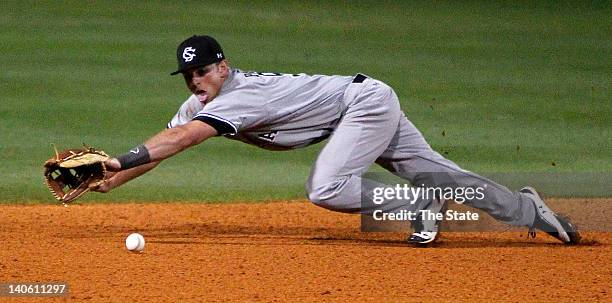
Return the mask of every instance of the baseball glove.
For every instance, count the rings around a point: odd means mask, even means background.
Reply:
[[[70,149],[60,152],[55,151],[55,156],[47,160],[44,164],[44,175],[47,186],[55,198],[62,203],[66,204],[78,198],[87,192],[93,187],[99,185],[105,181],[106,169],[104,163],[109,157],[105,152],[89,147],[85,147],[78,149]]]

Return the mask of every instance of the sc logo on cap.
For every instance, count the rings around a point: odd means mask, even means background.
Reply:
[[[185,62],[191,62],[196,55],[195,52],[197,50],[191,47],[186,47],[188,48],[185,48],[182,54],[182,56]]]

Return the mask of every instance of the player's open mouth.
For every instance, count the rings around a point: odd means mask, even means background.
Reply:
[[[202,103],[206,103],[208,96],[205,91],[196,91],[195,94],[200,102]]]

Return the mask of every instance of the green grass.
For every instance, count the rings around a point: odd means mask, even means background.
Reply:
[[[577,4],[549,2],[461,2],[412,3],[406,2],[308,2],[294,1],[185,3],[105,1],[87,3],[80,1],[46,2],[5,1],[0,4],[1,73],[0,144],[1,171],[0,201],[53,201],[42,184],[41,163],[52,154],[51,142],[61,147],[78,146],[83,142],[115,154],[122,153],[162,129],[188,95],[181,79],[167,75],[176,68],[174,55],[176,44],[192,34],[211,34],[219,39],[232,65],[248,70],[350,75],[361,71],[395,87],[407,116],[418,126],[434,148],[469,170],[495,172],[610,172],[612,168],[611,85],[612,74],[612,13],[606,1]],[[304,197],[304,182],[321,145],[293,152],[267,152],[219,137],[167,161],[151,173],[107,195],[89,194],[83,200],[190,201],[260,200]]]

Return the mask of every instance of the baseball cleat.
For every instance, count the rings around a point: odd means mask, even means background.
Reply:
[[[412,223],[413,233],[408,237],[407,242],[411,244],[425,245],[431,243],[435,241],[439,231],[440,220],[424,220],[421,218],[410,222]],[[447,208],[447,204],[445,200],[439,199],[434,199],[420,212],[427,211],[433,213],[445,212]]]
[[[545,203],[534,188],[530,187],[524,187],[518,192],[525,194],[533,201],[536,212],[535,218],[533,224],[529,230],[529,235],[535,237],[536,229],[543,231],[556,238],[566,244],[571,245],[579,244],[581,236],[576,227],[569,218],[555,214]]]
[[[411,234],[407,241],[410,243],[415,244],[427,244],[435,241],[438,232],[434,232],[425,231],[421,232],[415,232]]]

